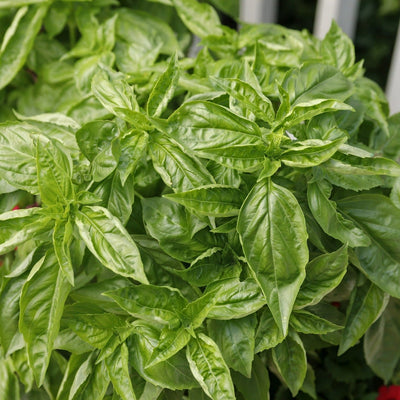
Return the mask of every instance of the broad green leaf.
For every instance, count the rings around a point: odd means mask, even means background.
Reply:
[[[147,230],[151,236],[158,240],[162,249],[171,256],[179,260],[187,262],[191,262],[207,250],[211,243],[201,240],[204,238],[195,233],[206,226],[195,217],[187,212],[184,207],[164,198],[155,198],[142,199],[143,215],[143,220]]]
[[[57,400],[69,400],[74,399],[79,392],[87,380],[92,371],[95,353],[85,353],[80,355],[72,354],[69,360],[61,383],[57,395]]]
[[[119,153],[119,143],[118,138],[119,132],[115,123],[108,121],[94,121],[86,124],[76,132],[76,138],[80,149],[85,156],[91,163],[91,170],[94,181],[98,182],[101,181],[111,174],[117,168]]]
[[[336,251],[318,256],[309,262],[306,267],[306,276],[296,299],[295,308],[301,308],[316,304],[327,294],[339,285],[346,273],[348,262],[347,246],[345,245]]]
[[[73,231],[73,227],[71,221],[68,219],[67,221],[59,220],[56,221],[53,232],[53,245],[56,256],[60,267],[64,274],[66,278],[73,287],[74,283],[74,273],[70,251],[70,246],[72,241]]]
[[[20,304],[20,311],[19,328],[24,337],[27,347],[29,364],[33,371],[38,387],[43,384],[53,348],[54,342],[58,334],[65,301],[70,290],[70,286],[59,267],[57,259],[53,252],[48,251],[44,257],[33,269],[22,289]]]
[[[253,314],[243,318],[223,321],[211,320],[208,325],[208,331],[210,336],[215,342],[219,348],[222,354],[224,359],[229,367],[239,372],[243,375],[249,378],[251,377],[251,372],[254,355],[255,339],[255,330],[257,321],[255,315]]]
[[[210,185],[199,187],[188,191],[165,195],[163,196],[184,206],[190,210],[206,216],[219,217],[228,217],[238,215],[241,206],[244,200],[244,194],[238,189],[227,186],[219,185]]]
[[[29,208],[31,209],[16,210],[7,212],[0,215],[1,230],[0,231],[0,254],[6,253],[15,249],[15,247],[31,239],[39,239],[41,234],[45,234],[44,237],[45,239],[52,228],[54,223],[48,214],[47,216],[45,211],[39,208]]]
[[[309,334],[324,334],[336,331],[342,329],[343,327],[339,325],[333,323],[328,320],[324,319],[313,314],[307,311],[295,311],[291,317],[290,324],[292,328],[296,331],[300,333]]]
[[[307,64],[287,75],[282,83],[282,89],[288,94],[288,99],[282,103],[277,113],[277,117],[279,124],[287,127],[295,125],[304,120],[306,120],[327,111],[353,109],[343,102],[352,94],[352,84],[335,68],[331,66],[320,64],[307,63]]]
[[[187,303],[185,299],[177,289],[166,287],[149,285],[141,286],[128,287],[105,293],[105,295],[110,297],[120,305],[125,310],[137,318],[143,319],[173,326],[179,322],[179,313],[183,310]]]
[[[352,247],[361,246],[367,246],[370,244],[370,240],[363,230],[356,226],[354,222],[343,216],[337,208],[336,203],[329,199],[331,193],[332,187],[327,181],[315,181],[308,184],[307,194],[309,207],[314,217],[323,230],[329,235],[339,240],[343,243],[348,244]]]
[[[290,330],[288,335],[283,342],[272,349],[272,354],[273,360],[284,381],[288,386],[293,396],[296,396],[303,384],[307,370],[307,362],[306,353],[302,341],[295,331]]]
[[[115,390],[123,400],[136,400],[137,398],[132,386],[129,370],[128,350],[125,342],[116,349],[112,355],[105,360],[105,364],[112,383]]]
[[[154,167],[161,177],[166,185],[170,186],[175,191],[182,192],[198,187],[216,183],[214,179],[201,162],[194,155],[190,156],[183,151],[179,146],[166,137],[158,134],[152,134],[150,144],[150,149]]]
[[[261,314],[259,322],[257,329],[255,340],[255,352],[258,353],[268,349],[273,348],[283,341],[284,337],[281,331],[275,321],[272,314],[268,309],[264,309]]]
[[[283,163],[289,166],[294,167],[305,168],[318,165],[326,161],[332,157],[343,143],[348,139],[346,138],[339,138],[332,141],[325,141],[317,139],[311,139],[303,141],[294,142],[292,146],[289,147],[289,149],[284,151],[280,157]]]
[[[254,276],[261,288],[276,322],[285,336],[287,332],[289,319],[297,295],[305,276],[305,268],[308,261],[307,232],[303,213],[294,195],[287,189],[272,182],[269,177],[256,183],[244,203],[239,214],[237,229],[239,233],[244,253]],[[290,224],[283,223],[291,220]]]
[[[74,399],[79,400],[103,400],[110,382],[110,378],[107,370],[104,361],[93,366],[93,369],[88,377],[87,381],[85,383],[83,388],[79,391],[79,395],[74,397]]]
[[[0,125],[0,165],[1,177],[9,184],[19,189],[25,190],[33,194],[40,194],[37,185],[36,152],[29,125],[18,123],[4,123]]]
[[[192,338],[188,345],[186,354],[189,362],[190,368],[194,376],[208,396],[214,400],[225,399],[235,399],[234,389],[229,370],[218,347],[214,341],[204,334],[199,333],[196,338]]]
[[[321,50],[322,62],[332,65],[338,68],[344,75],[348,76],[355,61],[355,55],[354,46],[350,38],[346,36],[334,20],[333,19],[330,29],[321,42]]]
[[[267,368],[259,357],[255,355],[252,367],[252,373],[250,378],[247,378],[240,374],[232,371],[233,380],[235,386],[243,395],[246,400],[270,400],[269,391],[270,384],[268,372]]]
[[[171,115],[165,128],[170,136],[189,151],[194,153],[200,157],[210,159],[228,167],[245,171],[256,170],[264,158],[264,147],[260,135],[260,129],[255,123],[238,116],[234,114],[224,107],[210,102],[198,101],[186,102]]]
[[[170,58],[171,59],[166,70],[159,78],[156,82],[149,96],[147,104],[147,113],[152,117],[158,117],[162,115],[167,106],[169,102],[173,97],[178,81],[179,76],[179,72],[177,62],[177,57],[175,56]]]
[[[92,92],[104,107],[112,113],[124,119],[123,110],[139,111],[139,107],[132,87],[123,79],[123,75],[104,69],[96,73],[92,80]]]
[[[253,113],[258,118],[271,124],[274,119],[275,115],[272,103],[269,98],[265,96],[259,88],[255,88],[248,83],[236,78],[212,78],[212,82],[225,91],[231,96],[241,103],[247,109]]]
[[[36,4],[45,3],[49,1],[47,0],[2,0],[0,3],[0,9],[3,8],[10,8],[21,7],[29,5]]]
[[[390,199],[382,195],[374,194],[366,194],[348,198],[338,202],[339,209],[344,213],[346,217],[351,218],[365,233],[369,238],[371,242],[368,247],[364,247],[356,248],[355,251],[359,260],[359,266],[357,265],[370,280],[381,289],[394,297],[400,297],[400,289],[397,283],[400,281],[400,250],[399,246],[400,234],[400,210],[394,206]]]
[[[39,137],[36,143],[36,156],[38,179],[38,183],[41,199],[46,205],[65,204],[73,200],[75,196],[74,189],[72,182],[72,161],[68,154],[58,147],[55,142],[44,140]]]
[[[140,159],[148,144],[148,136],[146,132],[142,131],[131,131],[120,140],[121,151],[119,159],[118,168],[119,173],[120,171],[121,182],[124,186],[129,175],[133,173]]]
[[[364,339],[364,353],[367,364],[373,371],[387,383],[391,379],[396,366],[400,359],[400,326],[399,322],[400,310],[399,300],[391,299],[387,307],[380,318],[367,330]]]
[[[171,0],[178,13],[179,16],[190,31],[201,38],[211,35],[222,35],[222,31],[220,26],[221,22],[215,9],[209,5],[200,3],[194,0]]]
[[[0,395],[2,399],[7,399],[20,400],[20,389],[19,382],[17,377],[14,373],[14,368],[13,368],[11,359],[5,359],[1,358],[0,361]]]
[[[123,276],[130,277],[142,283],[148,283],[143,267],[139,252],[136,245],[118,219],[111,214],[107,209],[96,206],[85,206],[75,214],[75,222],[78,227],[80,235],[88,248],[97,259],[106,267],[118,274]]]
[[[255,312],[265,305],[266,301],[260,288],[256,281],[250,278],[240,282],[238,279],[227,279],[210,286],[214,289],[218,288],[218,292],[216,300],[208,314],[208,318],[213,319],[227,320],[232,319],[242,318]]]
[[[386,294],[378,287],[371,282],[367,282],[361,286],[358,286],[352,293],[346,316],[346,321],[341,340],[338,352],[338,356],[347,351],[350,347],[354,346],[372,324],[379,317],[386,307],[390,297]]]
[[[135,196],[133,177],[129,176],[123,185],[122,185],[119,171],[115,171],[112,175],[103,181],[94,189],[94,193],[102,199],[101,205],[106,208],[125,225],[128,221],[131,215]]]
[[[188,268],[184,269],[166,268],[172,273],[180,277],[192,285],[199,287],[206,286],[220,280],[230,278],[239,277],[241,271],[241,267],[230,251],[222,251],[218,248],[212,248],[195,260]]]
[[[16,14],[12,23],[7,30],[3,38],[0,50],[0,89],[4,88],[14,78],[25,63],[29,53],[32,49],[35,38],[39,31],[48,8],[50,4],[43,4],[20,8]]]
[[[129,357],[130,363],[143,379],[154,385],[173,390],[189,389],[198,387],[198,384],[190,371],[188,363],[183,352],[179,352],[167,360],[147,368],[149,361],[154,350],[159,344],[160,331],[154,325],[154,323],[147,323],[141,320],[140,323],[135,325],[137,334],[130,337],[127,342],[129,353]]]
[[[24,275],[10,280],[2,288],[0,295],[0,320],[2,321],[0,325],[0,339],[1,347],[6,354],[12,344],[14,336],[18,333],[19,304],[22,288],[27,277]]]
[[[191,335],[185,327],[181,327],[177,329],[172,329],[165,327],[161,332],[158,346],[154,348],[152,355],[148,362],[147,367],[150,367],[168,359],[177,353],[183,348],[185,347],[191,338]]]

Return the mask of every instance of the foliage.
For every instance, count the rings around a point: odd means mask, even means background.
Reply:
[[[2,25],[7,23],[0,51],[0,173],[0,255],[0,398],[5,399],[83,399],[248,399],[267,400],[271,396],[323,397],[321,371],[330,369],[335,383],[340,380],[333,367],[341,362],[333,353],[348,355],[362,339],[367,365],[386,382],[395,382],[399,375],[400,322],[400,164],[399,115],[389,116],[386,99],[377,85],[363,76],[362,63],[355,63],[354,46],[334,23],[322,42],[308,34],[273,25],[243,26],[240,33],[220,24],[218,13],[210,5],[192,0],[118,1],[112,0],[72,1],[6,0],[0,1]],[[203,46],[196,58],[185,57],[193,34],[199,35]],[[372,373],[366,366],[354,381]]]

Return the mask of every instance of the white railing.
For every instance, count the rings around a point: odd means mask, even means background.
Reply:
[[[355,35],[356,29],[359,5],[359,0],[318,0],[314,24],[314,35],[322,39],[330,27],[332,19],[335,19],[338,24],[347,35],[353,39]],[[277,16],[278,0],[240,0],[240,20],[249,23],[273,23],[277,21]],[[391,65],[386,87],[386,92],[389,102],[391,114],[400,112],[400,24],[395,47],[392,57]]]

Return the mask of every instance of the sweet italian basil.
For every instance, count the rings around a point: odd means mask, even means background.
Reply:
[[[239,32],[221,24],[218,10],[234,14],[234,2],[192,0],[126,0],[59,1],[0,1],[0,251],[0,398],[5,400],[34,399],[73,400],[200,400],[257,400],[323,397],[320,370],[329,351],[347,355],[362,340],[366,361],[375,374],[388,382],[400,375],[400,327],[398,323],[400,302],[400,118],[390,115],[386,99],[377,85],[363,77],[362,63],[355,63],[354,46],[335,23],[322,42],[308,34],[273,25],[243,25]],[[202,38],[197,56],[187,56],[193,34]]]

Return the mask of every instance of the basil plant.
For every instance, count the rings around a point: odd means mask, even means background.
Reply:
[[[334,22],[324,40],[276,25],[242,25],[240,32],[221,24],[217,10],[207,3],[194,0],[0,0],[0,250],[0,398],[4,400],[35,399],[68,400],[201,400],[268,400],[273,385],[289,389],[293,397],[318,399],[314,368],[323,349],[333,346],[339,357],[362,340],[366,362],[376,375],[388,383],[400,370],[400,114],[390,116],[387,101],[380,87],[363,76],[363,62],[355,62],[354,45]],[[196,57],[186,56],[194,34],[201,39]]]

